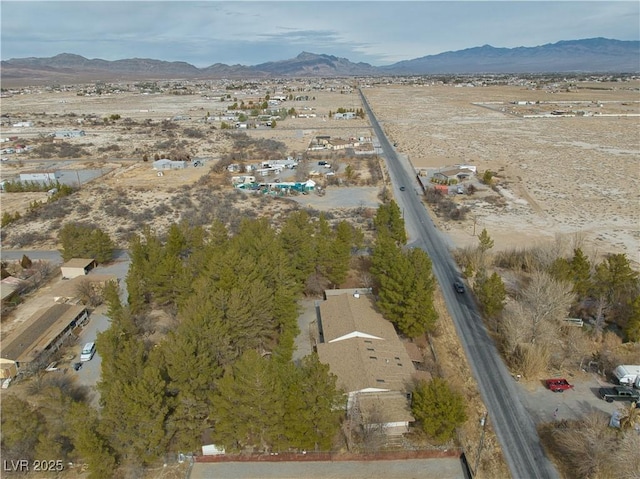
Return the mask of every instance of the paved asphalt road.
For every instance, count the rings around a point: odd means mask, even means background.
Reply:
[[[408,161],[401,161],[382,130],[361,91],[363,104],[386,157],[389,170],[398,204],[402,208],[406,227],[411,241],[409,246],[423,249],[431,258],[434,274],[441,286],[449,312],[453,319],[488,412],[488,416],[496,432],[513,478],[559,478],[558,474],[541,447],[534,422],[520,400],[514,381],[500,357],[484,326],[477,307],[469,293],[457,294],[451,284],[459,277],[457,268],[445,242],[430,218],[421,200],[415,175]],[[405,186],[405,191],[399,190],[400,186]]]

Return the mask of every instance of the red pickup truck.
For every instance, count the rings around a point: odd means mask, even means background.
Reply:
[[[554,392],[564,392],[565,390],[573,388],[574,386],[570,384],[566,379],[547,379],[546,382],[548,389]]]

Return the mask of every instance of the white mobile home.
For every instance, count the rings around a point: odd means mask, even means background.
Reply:
[[[640,377],[640,365],[619,365],[614,369],[613,373],[616,378],[620,384],[632,386],[638,384],[638,380]]]

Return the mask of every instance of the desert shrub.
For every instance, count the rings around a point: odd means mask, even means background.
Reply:
[[[81,157],[87,155],[87,153],[81,146],[63,142],[58,144],[59,148],[57,154],[58,158],[72,158]]]
[[[129,216],[129,210],[125,207],[121,205],[114,203],[110,203],[103,208],[103,210],[107,215],[115,217],[125,217]]]
[[[59,201],[60,202],[44,204],[40,207],[39,212],[39,217],[46,220],[53,219],[59,219],[65,217],[69,213],[71,208],[69,204],[65,202]]]
[[[382,171],[379,158],[376,156],[367,158],[367,165],[369,172],[371,180],[374,184],[382,180],[383,176],[382,175]]]
[[[633,442],[626,438],[633,435],[629,432],[621,433],[608,425],[609,416],[599,411],[593,411],[576,421],[565,421],[549,425],[543,435],[550,443],[548,449],[558,460],[569,476],[579,479],[612,477],[612,464],[618,464],[622,466],[614,473],[618,477],[628,479],[635,477],[633,470],[623,466],[629,464],[635,464],[637,457],[637,448],[631,456],[622,455],[628,448],[622,446],[628,442]],[[634,441],[637,447],[638,441]]]
[[[135,214],[131,215],[131,220],[139,226],[142,226],[154,219],[154,214],[153,209],[149,208],[145,208],[145,209]]]
[[[437,205],[438,204],[444,199],[444,197],[442,193],[432,188],[427,188],[424,195],[425,199],[428,203]]]
[[[100,153],[103,153],[113,151],[120,151],[120,146],[115,144],[104,147],[99,147],[97,151]]]
[[[170,206],[165,203],[161,203],[155,207],[155,214],[158,216],[169,214],[173,211]]]
[[[496,252],[494,258],[494,265],[500,268],[509,269],[515,271],[529,272],[533,271],[537,263],[531,250],[526,248],[514,248]]]
[[[204,138],[204,133],[199,130],[192,128],[185,128],[183,131],[184,135],[190,138]]]
[[[161,124],[161,128],[164,130],[173,130],[178,128],[178,125],[174,122],[164,119],[166,120],[162,120]]]
[[[85,203],[81,203],[76,206],[76,212],[81,215],[85,215],[91,211],[91,206]]]
[[[41,231],[36,232],[30,231],[28,232],[20,233],[16,235],[12,235],[10,238],[12,246],[15,247],[24,247],[32,245],[36,243],[42,242],[46,241],[50,239],[49,235],[45,232]]]
[[[513,354],[506,358],[512,369],[527,378],[532,378],[545,373],[550,362],[550,352],[546,346],[538,344],[518,344]]]
[[[12,214],[8,212],[5,211],[2,215],[0,226],[4,227],[15,221],[20,220],[21,216],[19,212],[16,212]]]

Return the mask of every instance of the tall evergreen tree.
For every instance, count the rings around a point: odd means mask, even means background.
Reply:
[[[182,322],[176,331],[172,332],[161,345],[168,382],[167,387],[171,408],[167,427],[169,435],[172,439],[172,447],[177,450],[194,451],[198,449],[203,432],[208,426],[208,417],[212,399],[214,381],[221,376],[222,370],[219,364],[219,352],[216,347],[216,342],[227,340],[224,336],[220,338],[215,337],[221,332],[215,328],[220,323],[203,321],[201,317],[193,316]]]
[[[75,451],[85,461],[88,466],[88,475],[89,479],[107,479],[113,477],[117,464],[117,459],[114,452],[108,442],[103,436],[100,431],[100,425],[97,413],[94,409],[84,403],[77,402],[72,404],[68,414],[70,429],[70,436],[72,439]]]
[[[438,441],[445,442],[453,438],[455,433],[455,429],[466,421],[467,417],[464,399],[460,394],[453,391],[445,380],[441,378],[435,378],[428,383],[424,381],[419,382],[413,393],[412,411],[422,428],[429,436]]]
[[[495,317],[503,311],[506,298],[506,289],[502,280],[498,274],[494,272],[491,276],[486,276],[486,272],[483,268],[478,274],[473,289],[478,299],[485,314],[490,317]]]
[[[279,235],[279,239],[283,249],[288,255],[296,280],[300,285],[313,273],[315,249],[314,242],[314,227],[310,220],[309,214],[306,211],[302,210],[290,214],[283,225]]]
[[[433,329],[438,316],[433,303],[433,295],[436,283],[432,270],[432,264],[425,252],[419,249],[412,249],[406,254],[408,263],[412,266],[411,271],[411,277],[406,279],[411,281],[411,286],[406,299],[406,305],[404,313],[398,322],[398,328],[407,336],[413,338],[417,337]]]
[[[115,432],[122,455],[137,459],[143,464],[149,464],[163,455],[166,450],[167,442],[165,427],[169,409],[166,396],[166,383],[161,377],[157,367],[151,360],[144,368],[141,376],[124,385],[121,391],[120,405],[125,427]]]
[[[380,206],[374,219],[374,223],[376,231],[380,232],[384,230],[388,232],[393,239],[399,244],[402,245],[406,244],[407,240],[404,221],[400,208],[395,201],[392,200],[388,203]]]
[[[479,242],[479,246],[478,247],[482,254],[483,253],[494,247],[494,241],[489,235],[485,227],[483,229],[478,238]]]
[[[215,443],[224,445],[227,450],[241,450],[248,447],[264,450],[271,448],[283,434],[285,412],[282,385],[272,366],[254,350],[248,350],[216,383],[216,392],[213,399],[212,417],[216,417],[212,437]]]
[[[595,296],[602,295],[612,302],[629,293],[635,291],[638,287],[638,282],[639,274],[631,268],[629,260],[625,254],[612,254],[606,257],[604,261],[596,266],[594,281]]]
[[[631,301],[630,308],[630,314],[625,327],[625,334],[628,341],[635,342],[640,342],[640,295],[638,295]]]
[[[580,248],[575,248],[573,257],[570,262],[571,276],[571,280],[574,285],[573,291],[577,294],[579,298],[583,298],[587,296],[592,287],[591,278],[591,264]]]
[[[97,262],[102,263],[110,261],[113,258],[114,244],[109,235],[100,229],[93,226],[76,223],[66,223],[61,229],[59,233],[59,241],[62,246],[61,254],[64,261],[68,261],[72,258],[94,258]]]
[[[3,395],[2,406],[0,410],[2,431],[1,440],[3,460],[31,460],[35,458],[36,448],[38,443],[38,439],[46,430],[46,425],[43,416],[33,407],[26,401],[13,394]]]
[[[293,368],[288,377],[290,381],[284,381],[287,387],[287,435],[291,446],[304,449],[327,450],[331,448],[335,436],[339,429],[345,398],[343,392],[338,390],[336,384],[337,378],[329,370],[329,366],[320,362],[316,354],[312,354],[303,358],[300,368]]]

